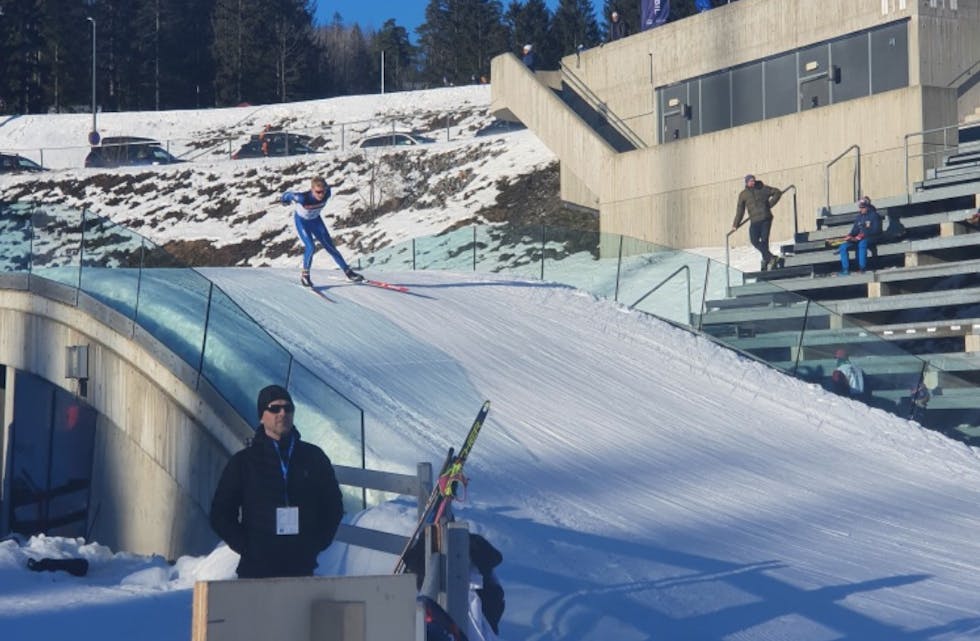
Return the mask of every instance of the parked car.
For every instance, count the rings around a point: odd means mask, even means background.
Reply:
[[[499,119],[495,119],[494,121],[475,132],[474,136],[479,137],[502,134],[525,129],[527,128],[523,123]]]
[[[118,137],[107,137],[103,139],[100,146],[93,146],[85,160],[85,167],[108,167],[172,164],[186,162],[175,157],[162,147],[158,141],[148,138],[124,136]]]
[[[252,136],[250,140],[232,155],[233,159],[310,154],[319,152],[310,146],[311,136],[279,132],[269,132]]]
[[[394,131],[374,134],[368,136],[362,139],[359,143],[359,148],[365,148],[387,146],[407,146],[423,144],[429,144],[437,141],[433,138],[413,132]]]
[[[32,160],[17,154],[5,154],[0,154],[0,173],[4,174],[30,172],[37,172],[46,171],[47,169]]]

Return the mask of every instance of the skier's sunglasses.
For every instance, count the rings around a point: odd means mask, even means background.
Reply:
[[[294,405],[290,403],[286,403],[288,404],[270,405],[266,406],[265,411],[274,414],[278,414],[284,411],[290,414],[294,413],[295,409]]]

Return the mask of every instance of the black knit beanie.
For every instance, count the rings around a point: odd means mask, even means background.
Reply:
[[[288,391],[280,385],[269,385],[261,390],[258,395],[257,404],[257,413],[260,420],[265,409],[272,401],[279,400],[285,400],[292,403],[292,399]]]

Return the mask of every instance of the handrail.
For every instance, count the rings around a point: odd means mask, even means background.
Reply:
[[[597,95],[564,63],[559,62],[559,66],[564,78],[570,81],[569,84],[600,114],[611,124],[616,131],[622,135],[637,149],[648,148],[646,142],[630,128],[627,123],[610,109],[607,104]]]
[[[685,297],[687,305],[687,314],[688,324],[690,324],[691,312],[690,296],[691,272],[689,266],[685,264],[675,270],[658,284],[644,294],[627,308],[631,310],[669,281],[681,271],[685,271],[687,284],[686,290],[687,294]]]
[[[954,124],[941,127],[924,130],[917,132],[909,133],[904,135],[904,145],[905,157],[904,161],[905,181],[905,187],[907,195],[911,193],[910,186],[910,157],[909,142],[912,137],[919,136],[923,136],[933,133],[943,132],[943,137],[942,150],[932,153],[945,153],[950,147],[947,133],[950,129],[954,129],[958,132],[959,124]],[[922,142],[923,145],[936,143],[930,143]]]
[[[724,244],[725,248],[726,286],[725,294],[727,298],[731,295],[730,272],[730,237],[740,228],[746,223],[744,221],[735,228],[731,230],[726,234]]]
[[[852,149],[857,151],[857,157],[855,170],[854,187],[854,193],[852,201],[856,201],[861,195],[861,176],[860,149],[859,145],[855,144],[849,147],[826,165],[825,170],[826,211],[830,212],[830,168],[849,153]]]
[[[978,59],[957,76],[949,83],[948,82],[947,88],[952,88],[956,87],[961,78],[968,77],[974,75],[974,71],[980,66],[980,59]]]
[[[793,210],[794,232],[794,243],[798,239],[796,238],[799,233],[798,215],[797,198],[797,188],[794,183],[781,190],[785,193],[791,190],[793,191]]]

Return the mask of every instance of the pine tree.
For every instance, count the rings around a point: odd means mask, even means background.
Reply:
[[[41,65],[43,46],[43,13],[41,0],[21,0],[4,4],[4,16],[0,23],[1,32],[0,59],[0,94],[5,103],[7,111],[15,113],[36,113],[42,110],[43,105],[42,92],[42,72]]]
[[[556,42],[551,33],[551,23],[552,17],[543,0],[528,0],[522,3],[517,0],[511,0],[504,17],[504,21],[508,29],[509,50],[516,53],[521,51],[524,44],[532,44],[537,54],[538,66],[543,69],[555,69],[559,58]]]
[[[385,91],[395,91],[405,89],[414,77],[414,65],[415,49],[411,43],[406,28],[396,25],[395,19],[388,19],[379,31],[372,36],[370,48],[375,60],[380,60],[382,51],[384,54]]]
[[[473,82],[480,76],[489,74],[490,60],[507,49],[507,34],[502,21],[502,8],[499,0],[430,0],[425,12],[426,20],[418,29],[423,60],[423,73],[425,78],[434,83],[455,84]]]
[[[559,55],[564,56],[574,53],[580,46],[584,48],[591,48],[599,43],[598,27],[591,2],[587,0],[560,0],[552,22],[552,33],[556,40]]]

